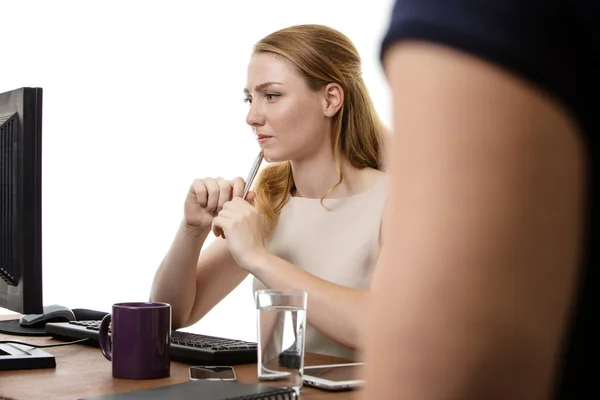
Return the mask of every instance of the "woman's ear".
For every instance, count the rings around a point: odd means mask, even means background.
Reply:
[[[342,107],[344,99],[344,92],[342,88],[339,84],[335,83],[330,83],[325,86],[324,91],[324,115],[327,117],[333,117],[339,110]]]

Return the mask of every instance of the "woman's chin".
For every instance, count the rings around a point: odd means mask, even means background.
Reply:
[[[281,156],[281,154],[276,153],[271,150],[263,149],[263,152],[264,160],[270,163],[275,163],[285,161],[287,161],[287,158]]]

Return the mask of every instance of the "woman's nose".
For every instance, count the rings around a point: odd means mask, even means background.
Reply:
[[[252,104],[248,112],[246,120],[247,124],[251,126],[260,126],[264,125],[265,119],[263,114],[258,108],[258,107],[253,104]]]

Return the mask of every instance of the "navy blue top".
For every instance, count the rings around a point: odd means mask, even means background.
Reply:
[[[449,46],[486,60],[500,66],[533,84],[560,103],[578,122],[587,151],[586,158],[589,177],[585,256],[580,269],[581,278],[564,346],[554,394],[554,399],[600,399],[600,371],[598,367],[600,332],[595,326],[600,320],[600,306],[594,309],[600,288],[597,269],[600,248],[598,210],[600,203],[593,193],[598,191],[598,168],[600,124],[600,0],[397,0],[392,13],[391,23],[382,44],[382,56],[391,43],[406,39],[419,39]]]

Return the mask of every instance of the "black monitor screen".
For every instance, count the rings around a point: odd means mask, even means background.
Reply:
[[[38,314],[43,312],[42,285],[41,234],[41,158],[42,88],[22,88],[0,94],[0,307],[24,314]]]

